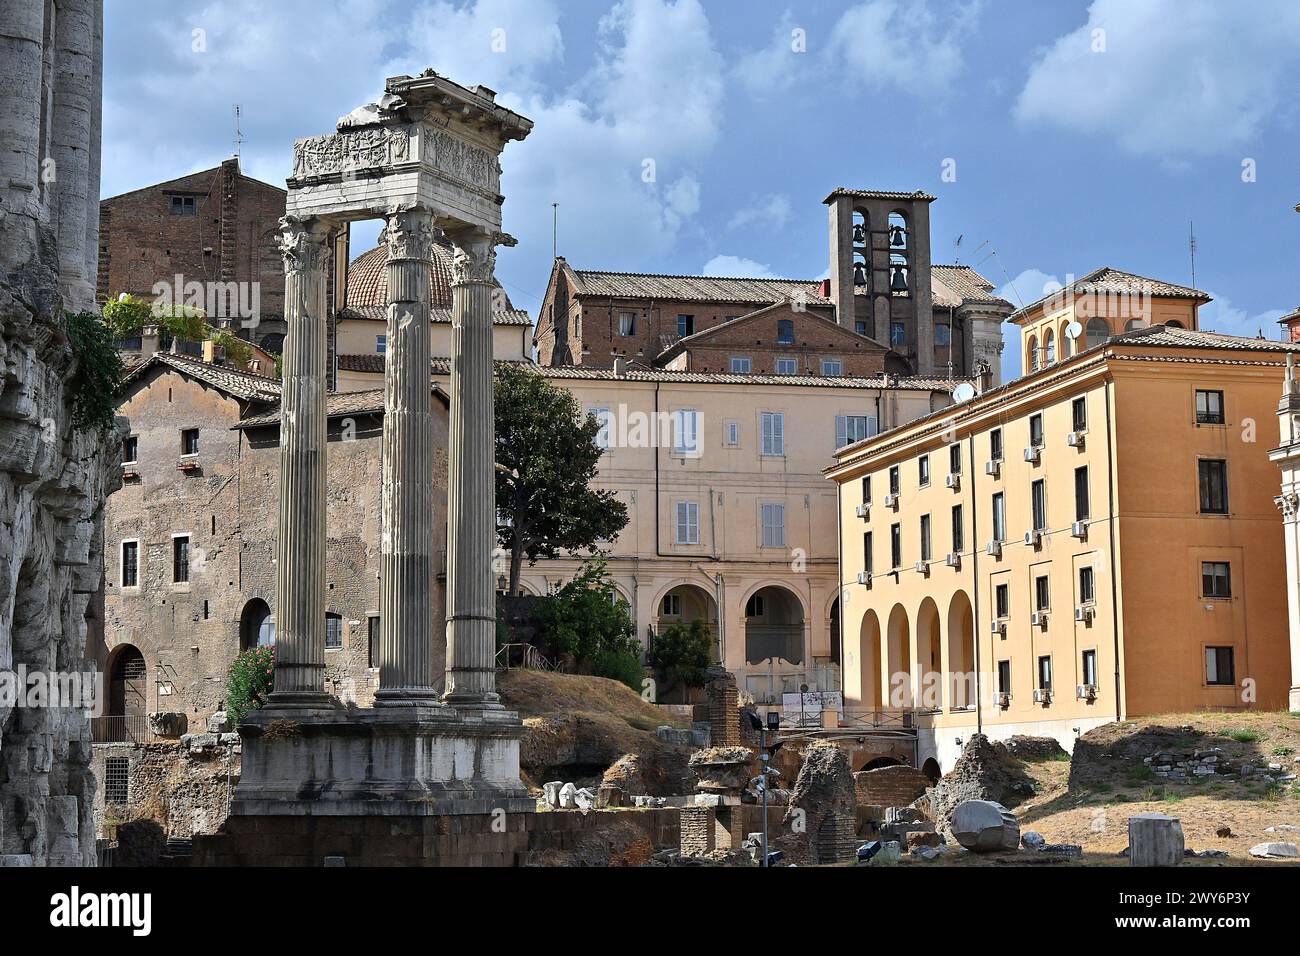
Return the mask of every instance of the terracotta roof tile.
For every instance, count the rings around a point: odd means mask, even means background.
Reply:
[[[894,200],[910,201],[914,200],[933,201],[937,198],[920,190],[915,190],[910,192],[902,191],[859,189],[840,187],[832,191],[823,202],[828,203],[837,196],[848,196],[856,198]]]
[[[830,307],[830,302],[818,294],[819,282],[815,280],[777,279],[671,275],[583,270],[574,270],[577,280],[576,294],[617,298],[658,299],[762,305],[774,304],[801,293],[805,295],[809,304]]]
[[[228,366],[208,363],[196,358],[162,352],[158,352],[135,365],[123,376],[123,386],[133,381],[148,369],[161,365],[169,367],[240,399],[247,401],[266,402],[277,402],[280,396],[281,380],[262,376]]]
[[[1211,301],[1211,297],[1203,291],[1106,267],[1102,267],[1078,279],[1063,289],[1046,295],[1012,313],[1008,318],[1012,322],[1052,299],[1098,292],[1116,294],[1145,295],[1157,298],[1182,298],[1205,302]]]

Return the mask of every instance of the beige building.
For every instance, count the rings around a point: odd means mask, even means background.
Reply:
[[[1138,715],[1205,709],[1285,707],[1290,675],[1281,523],[1273,501],[1277,477],[1268,456],[1287,345],[1162,325],[1121,330],[1126,304],[1094,298],[1086,304],[1035,303],[1015,315],[1030,337],[1104,319],[1112,335],[1068,356],[1042,351],[1036,372],[838,452],[828,475],[839,485],[846,724],[904,715],[918,729],[920,757],[948,770],[969,733],[1052,735],[1070,748],[1077,734],[1101,723]],[[1151,296],[1158,308],[1192,327],[1203,295],[1188,289],[1186,296]],[[1123,283],[1147,293],[1169,286],[1129,276]]]

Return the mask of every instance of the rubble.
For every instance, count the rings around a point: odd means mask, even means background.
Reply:
[[[1004,744],[991,742],[984,734],[974,734],[966,743],[952,770],[941,779],[929,793],[937,830],[941,832],[949,831],[951,817],[957,806],[966,801],[990,801],[1011,809],[1034,793],[1034,785],[1017,759],[1012,756]]]
[[[1265,842],[1252,847],[1249,852],[1253,856],[1259,858],[1295,858],[1300,857],[1300,847],[1293,843],[1281,842]]]
[[[832,863],[852,859],[854,854],[855,787],[846,753],[833,743],[818,741],[808,748],[783,820],[782,848],[787,850],[795,863]],[[801,828],[794,826],[797,820]]]
[[[1015,817],[1005,806],[990,800],[967,800],[957,805],[951,816],[950,824],[954,839],[964,847],[975,852],[989,852],[1001,850],[1016,850],[1020,844],[1020,831],[1019,824]]]

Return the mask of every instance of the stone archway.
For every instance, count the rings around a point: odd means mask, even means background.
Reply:
[[[113,649],[109,666],[109,687],[107,715],[111,717],[142,717],[148,712],[147,667],[143,654],[133,644],[121,644]]]
[[[950,600],[947,616],[948,669],[944,686],[951,709],[964,709],[973,707],[977,698],[977,677],[975,663],[975,643],[974,622],[971,602],[965,591],[957,591]]]
[[[746,663],[759,664],[769,660],[801,665],[805,659],[805,622],[803,605],[797,595],[781,585],[768,585],[758,589],[747,599],[745,607],[745,645]]]
[[[869,609],[864,616],[861,625],[859,651],[861,681],[860,686],[860,698],[862,706],[876,712],[883,710],[885,703],[881,669],[882,665],[881,628],[878,616],[874,610]]]
[[[275,622],[268,604],[260,598],[254,598],[247,602],[241,614],[240,623],[240,647],[243,652],[256,647],[275,646]]]
[[[911,641],[910,626],[906,609],[900,604],[896,604],[891,611],[888,620],[886,666],[886,675],[889,694],[887,705],[890,709],[910,709],[914,706],[913,677],[911,669]]]
[[[937,606],[932,598],[926,597],[922,602],[918,611],[916,636],[918,672],[916,678],[918,697],[914,704],[924,710],[943,709],[942,651],[939,614]]]

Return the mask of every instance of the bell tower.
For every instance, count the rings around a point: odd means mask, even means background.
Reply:
[[[913,373],[926,375],[947,373],[936,361],[933,335],[929,207],[936,197],[920,191],[906,192],[837,188],[823,201],[829,208],[831,297],[836,307],[836,322],[885,344],[905,360]]]

